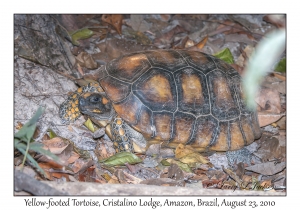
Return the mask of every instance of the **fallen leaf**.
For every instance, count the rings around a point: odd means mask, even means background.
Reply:
[[[226,48],[221,51],[213,55],[216,57],[224,61],[229,64],[233,64],[234,62],[233,57],[229,49],[227,48]]]
[[[248,167],[245,168],[246,170],[253,171],[260,174],[269,176],[272,175],[273,175],[281,171],[286,167],[286,163],[284,162],[277,163],[275,162],[268,162],[264,163],[258,164]]]
[[[79,45],[79,44],[78,40],[87,39],[93,36],[94,34],[95,33],[91,30],[87,28],[83,28],[81,29],[80,29],[70,34],[72,41],[73,44],[75,45]]]
[[[77,159],[72,166],[72,169],[74,172],[75,173],[79,172],[81,168],[82,168],[85,163],[86,162],[82,159]]]
[[[242,189],[246,187],[244,186],[242,181],[237,174],[232,171],[233,170],[227,169],[222,166],[223,171],[227,173],[233,180],[235,180],[239,187],[240,188]]]
[[[281,28],[285,27],[286,23],[285,15],[275,15],[271,14],[273,15],[265,15],[263,18],[263,20],[270,23],[275,25],[276,27]]]
[[[127,31],[129,34],[133,36],[133,37],[137,42],[138,43],[145,45],[147,45],[151,44],[151,41],[143,32],[131,30],[128,27]]]
[[[107,173],[105,173],[101,175],[106,181],[108,181],[113,178]]]
[[[262,87],[260,90],[257,97],[255,99],[256,103],[264,110],[271,113],[277,114],[281,113],[281,106],[279,92],[276,90]]]
[[[189,154],[179,159],[182,163],[186,163],[187,164],[191,167],[194,167],[196,163],[199,163],[208,164],[209,162],[205,157],[200,154],[196,152],[195,153]]]
[[[78,175],[78,180],[82,182],[94,182],[96,181],[96,177],[95,166],[90,166],[89,162],[88,164],[87,162],[86,165],[85,163],[80,171],[79,170],[77,177]]]
[[[74,163],[80,156],[80,155],[73,151],[72,152],[72,153],[68,160],[67,160],[69,164]]]
[[[188,38],[186,42],[185,43],[185,47],[184,45],[185,48],[189,48],[195,45],[194,41]]]
[[[112,38],[112,39],[107,40],[104,42],[99,43],[101,44],[97,44],[97,46],[100,50],[100,53],[97,53],[93,54],[94,61],[95,60],[100,61],[104,64],[114,59],[126,54],[139,51],[152,50],[157,49],[157,47],[151,45],[147,45],[137,44],[136,42],[123,39]]]
[[[52,176],[58,179],[62,179],[60,178],[65,177],[66,181],[70,181],[69,176],[69,174],[61,173],[54,172],[50,174],[52,175]]]
[[[208,36],[205,36],[199,43],[195,44],[196,47],[200,49],[202,49],[206,44],[208,40]]]
[[[142,181],[142,179],[140,179],[124,171],[123,170],[124,175],[131,180],[131,183],[136,184],[140,184]]]
[[[286,72],[286,58],[281,59],[280,61],[275,68],[275,72]]]
[[[152,24],[149,24],[146,20],[145,22],[144,17],[145,16],[141,15],[133,14],[135,15],[130,15],[130,23],[129,23],[134,31],[144,32],[150,29],[151,25]]]
[[[55,138],[48,140],[43,141],[44,148],[43,146],[43,148],[47,150],[50,150],[51,153],[56,154],[61,154],[63,150],[64,151],[67,148],[69,144],[66,144],[63,140],[63,139],[59,137],[55,137]]]
[[[275,122],[276,124],[277,127],[278,125],[279,129],[284,130],[286,130],[286,118],[284,115],[281,119]]]
[[[275,77],[283,81],[286,81],[286,76],[284,76],[279,73],[273,72],[275,73],[272,73]]]
[[[216,179],[213,179],[209,180],[203,180],[202,183],[203,187],[206,188],[216,188],[219,182],[221,182],[221,181]]]
[[[80,54],[75,57],[75,58],[80,65],[81,66],[86,67],[88,69],[96,69],[98,66],[94,59],[93,59],[92,55],[88,54],[90,53],[85,52],[81,52]]]
[[[171,164],[171,163],[164,159],[160,162],[163,166],[170,166]]]
[[[184,180],[175,181],[175,180],[168,178],[157,178],[153,179],[150,179],[141,181],[140,184],[152,185],[163,186],[171,186],[184,187],[185,185],[185,184]]]
[[[120,184],[120,183],[117,177],[113,175],[109,181],[108,180],[108,184]]]
[[[91,120],[88,118],[88,119],[84,124],[90,131],[94,133],[95,132],[95,128]]]
[[[180,144],[176,147],[175,152],[175,157],[179,159],[189,154],[195,153],[195,151],[190,145],[186,145]]]
[[[52,129],[48,129],[48,131],[50,139],[52,139],[58,136],[56,134]]]
[[[238,177],[241,178],[242,178],[245,172],[245,164],[241,162],[237,164],[237,168],[236,172],[235,172]]]
[[[149,168],[153,168],[157,166],[158,164],[157,160],[155,158],[147,157],[143,160],[143,166]]]
[[[264,134],[263,134],[261,138],[261,139],[258,140],[260,146],[258,150],[255,153],[254,151],[255,156],[259,157],[263,162],[274,159],[281,159],[285,157],[285,144],[281,143],[279,143],[279,139],[277,137]],[[285,142],[285,139],[282,140]]]
[[[179,33],[185,32],[186,30],[182,27],[178,25],[176,25],[176,26],[167,32],[163,33],[162,35],[157,37],[153,42],[154,45],[159,47],[164,46],[171,44],[172,41],[174,36],[175,35]]]
[[[129,152],[122,152],[115,154],[115,155],[108,158],[107,159],[99,160],[100,163],[104,163],[105,165],[110,167],[119,165],[125,165],[125,163],[134,164],[142,162],[142,160],[134,154]]]
[[[110,15],[106,14],[103,14],[101,20],[113,26],[120,35],[122,32],[122,27],[123,15],[119,14]]]
[[[150,145],[146,152],[146,154],[147,156],[151,156],[160,154],[160,150],[161,146],[160,144],[154,144]]]
[[[168,170],[168,178],[170,178],[176,180],[182,180],[184,179],[184,175],[182,170],[179,168],[177,164],[171,164]]]
[[[250,37],[246,34],[229,34],[225,36],[225,43],[230,42],[238,43],[236,42],[238,42],[250,45],[255,45],[256,43],[254,39],[252,38],[248,38]]]
[[[277,121],[285,115],[281,114],[276,114],[265,111],[259,111],[257,112],[259,125],[261,127],[263,127],[273,123]]]
[[[192,171],[190,167],[189,168],[188,164],[183,163],[179,161],[173,160],[175,159],[167,159],[168,162],[172,164],[173,162],[173,164],[177,164],[183,171],[190,173],[192,173]]]
[[[117,169],[114,173],[114,174],[118,179],[121,184],[127,184],[127,179],[126,181],[125,175],[123,171],[124,170]]]
[[[126,163],[125,162],[125,166],[129,169],[130,172],[134,174],[141,170],[141,167],[137,165],[133,165]]]

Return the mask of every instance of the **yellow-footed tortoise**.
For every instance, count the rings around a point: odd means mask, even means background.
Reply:
[[[246,109],[241,88],[241,78],[237,71],[221,60],[209,55],[200,52],[181,50],[154,50],[142,52],[132,53],[113,60],[98,70],[97,76],[100,86],[93,84],[80,88],[63,103],[60,108],[60,115],[64,122],[75,121],[79,116],[79,111],[108,125],[106,131],[112,139],[117,151],[130,150],[132,145],[131,141],[143,142],[147,141],[148,144],[157,143],[173,148],[181,143],[190,145],[199,151],[228,151],[237,150],[251,143],[261,135],[256,113]]]

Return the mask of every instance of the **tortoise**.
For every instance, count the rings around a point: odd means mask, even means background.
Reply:
[[[238,72],[225,62],[215,57],[198,51],[178,50],[151,50],[142,52],[131,53],[115,59],[98,69],[96,74],[99,84],[93,84],[80,88],[60,106],[60,115],[64,123],[72,122],[80,116],[80,112],[86,114],[100,122],[104,123],[107,132],[112,139],[117,152],[132,150],[132,141],[149,144],[158,143],[174,149],[178,144],[190,145],[198,151],[234,151],[242,148],[261,136],[261,132],[258,122],[256,112],[248,110],[245,104],[241,83],[241,77]]]

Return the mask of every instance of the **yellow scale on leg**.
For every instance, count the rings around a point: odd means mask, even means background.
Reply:
[[[122,118],[117,117],[112,121],[111,126],[111,130],[112,138],[116,152],[126,151],[130,152],[133,150],[130,136],[130,132],[128,132],[127,127]]]

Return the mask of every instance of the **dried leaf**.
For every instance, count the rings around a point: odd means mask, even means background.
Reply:
[[[62,179],[60,178],[65,177],[66,179],[66,181],[70,181],[69,176],[69,174],[62,173],[52,172],[51,175],[56,178],[58,179]]]
[[[286,23],[285,19],[285,15],[275,15],[271,14],[273,15],[267,15],[263,17],[263,20],[270,23],[275,25],[275,26],[279,28],[283,27],[281,28],[285,27]]]
[[[273,175],[281,171],[286,167],[286,163],[284,162],[276,163],[278,162],[265,162],[267,163],[258,164],[248,167],[245,168],[246,170],[253,171],[260,174],[266,175],[268,176]]]
[[[286,76],[284,76],[278,73],[273,73],[274,76],[279,79],[283,81],[286,81]],[[280,92],[280,91],[279,90],[279,92]]]
[[[80,156],[80,155],[73,151],[72,152],[72,153],[68,160],[67,160],[69,164],[74,163]]]
[[[113,26],[120,35],[122,32],[123,15],[119,14],[110,15],[106,14],[102,15],[102,21],[103,21]]]
[[[67,148],[69,144],[66,144],[63,140],[63,139],[59,137],[55,137],[55,138],[49,140],[43,141],[44,147],[42,147],[46,150],[50,150],[51,153],[56,154],[61,154],[63,150],[64,151]]]
[[[130,35],[132,35],[134,39],[136,39],[137,42],[144,45],[148,45],[151,44],[151,41],[143,32],[137,31],[132,30],[128,28],[127,31]]]
[[[123,39],[111,38],[113,39],[107,40],[97,45],[101,52],[93,55],[93,58],[100,61],[104,63],[106,63],[125,54],[134,52],[148,50],[152,50],[156,49],[156,47],[151,45],[147,45],[137,44],[136,42]]]
[[[237,173],[235,173],[229,169],[227,169],[222,166],[223,171],[227,173],[231,178],[235,180],[240,188],[243,189],[245,187],[243,182],[242,181],[236,174]]]
[[[177,180],[183,180],[184,178],[184,176],[183,171],[179,168],[177,164],[171,164],[168,170],[168,178],[174,179]]]
[[[206,164],[210,162],[204,157],[201,154],[197,153],[193,153],[191,154],[190,154],[179,159],[182,163],[186,163],[187,164],[191,167],[195,167],[196,162],[197,163],[201,163]]]
[[[108,181],[113,178],[107,173],[105,173],[101,175],[106,181]]]
[[[135,15],[130,15],[130,24],[133,30],[135,31],[144,32],[150,29],[151,25],[151,24],[148,23],[148,22],[144,20],[144,16],[143,15],[139,15],[133,14]]]
[[[254,153],[257,157],[258,157],[264,162],[266,162],[268,160],[277,159],[281,159],[285,157],[285,138],[282,139],[283,142],[282,143],[281,141],[279,145],[279,140],[277,137],[281,137],[279,136],[274,137],[263,134],[260,140],[259,139],[260,145],[259,149]]]
[[[273,123],[277,121],[285,115],[280,114],[276,114],[265,111],[259,111],[257,112],[259,125],[261,127],[263,127]]]
[[[100,163],[104,163],[105,165],[110,167],[119,165],[125,165],[125,163],[134,164],[142,162],[142,160],[134,154],[129,152],[122,152],[115,154],[115,155],[108,158],[107,159],[99,160]]]
[[[196,152],[190,145],[186,145],[186,146],[182,144],[179,144],[176,148],[175,153],[175,157],[179,159],[189,154],[191,154]]]
[[[142,182],[142,179],[140,179],[124,171],[123,170],[124,175],[132,181],[127,181],[134,184],[138,184]]]
[[[274,90],[267,88],[261,88],[258,95],[255,100],[256,102],[262,109],[271,113],[278,114],[281,112],[281,108],[280,97],[279,92],[273,89]]]
[[[167,178],[157,178],[153,179],[150,179],[141,181],[140,184],[152,185],[163,186],[171,186],[184,187],[185,185],[185,184],[184,180],[181,180],[177,181]]]
[[[75,173],[79,172],[81,168],[82,168],[85,163],[85,161],[81,159],[77,159],[72,166],[72,169],[74,172]]]
[[[208,36],[207,36],[203,38],[200,42],[195,45],[197,48],[202,49],[206,44],[208,40]]]
[[[187,48],[193,47],[195,45],[194,41],[188,38],[188,40],[186,42],[184,47]]]
[[[81,52],[80,54],[75,57],[77,61],[80,65],[89,69],[96,69],[98,66],[94,59],[89,53],[85,52]]]
[[[177,164],[183,171],[190,173],[192,173],[192,171],[190,167],[189,168],[188,164],[183,163],[179,161],[173,160],[175,159],[167,159],[168,162],[172,164],[173,162],[173,164]]]
[[[173,39],[174,35],[178,34],[179,33],[185,32],[186,30],[182,27],[178,25],[174,27],[174,28],[158,37],[153,41],[154,45],[159,47],[167,45],[171,43]]]
[[[96,181],[96,177],[95,166],[90,166],[92,167],[83,167],[83,170],[79,171],[78,178],[79,181],[86,182],[94,182]],[[89,163],[85,164],[85,166],[89,165],[87,164]]]
[[[203,187],[206,188],[216,188],[219,182],[221,182],[221,181],[216,179],[213,179],[209,180],[203,180],[202,183]]]
[[[146,154],[147,156],[151,156],[160,154],[160,150],[161,146],[160,144],[154,144],[150,145],[146,152]]]

